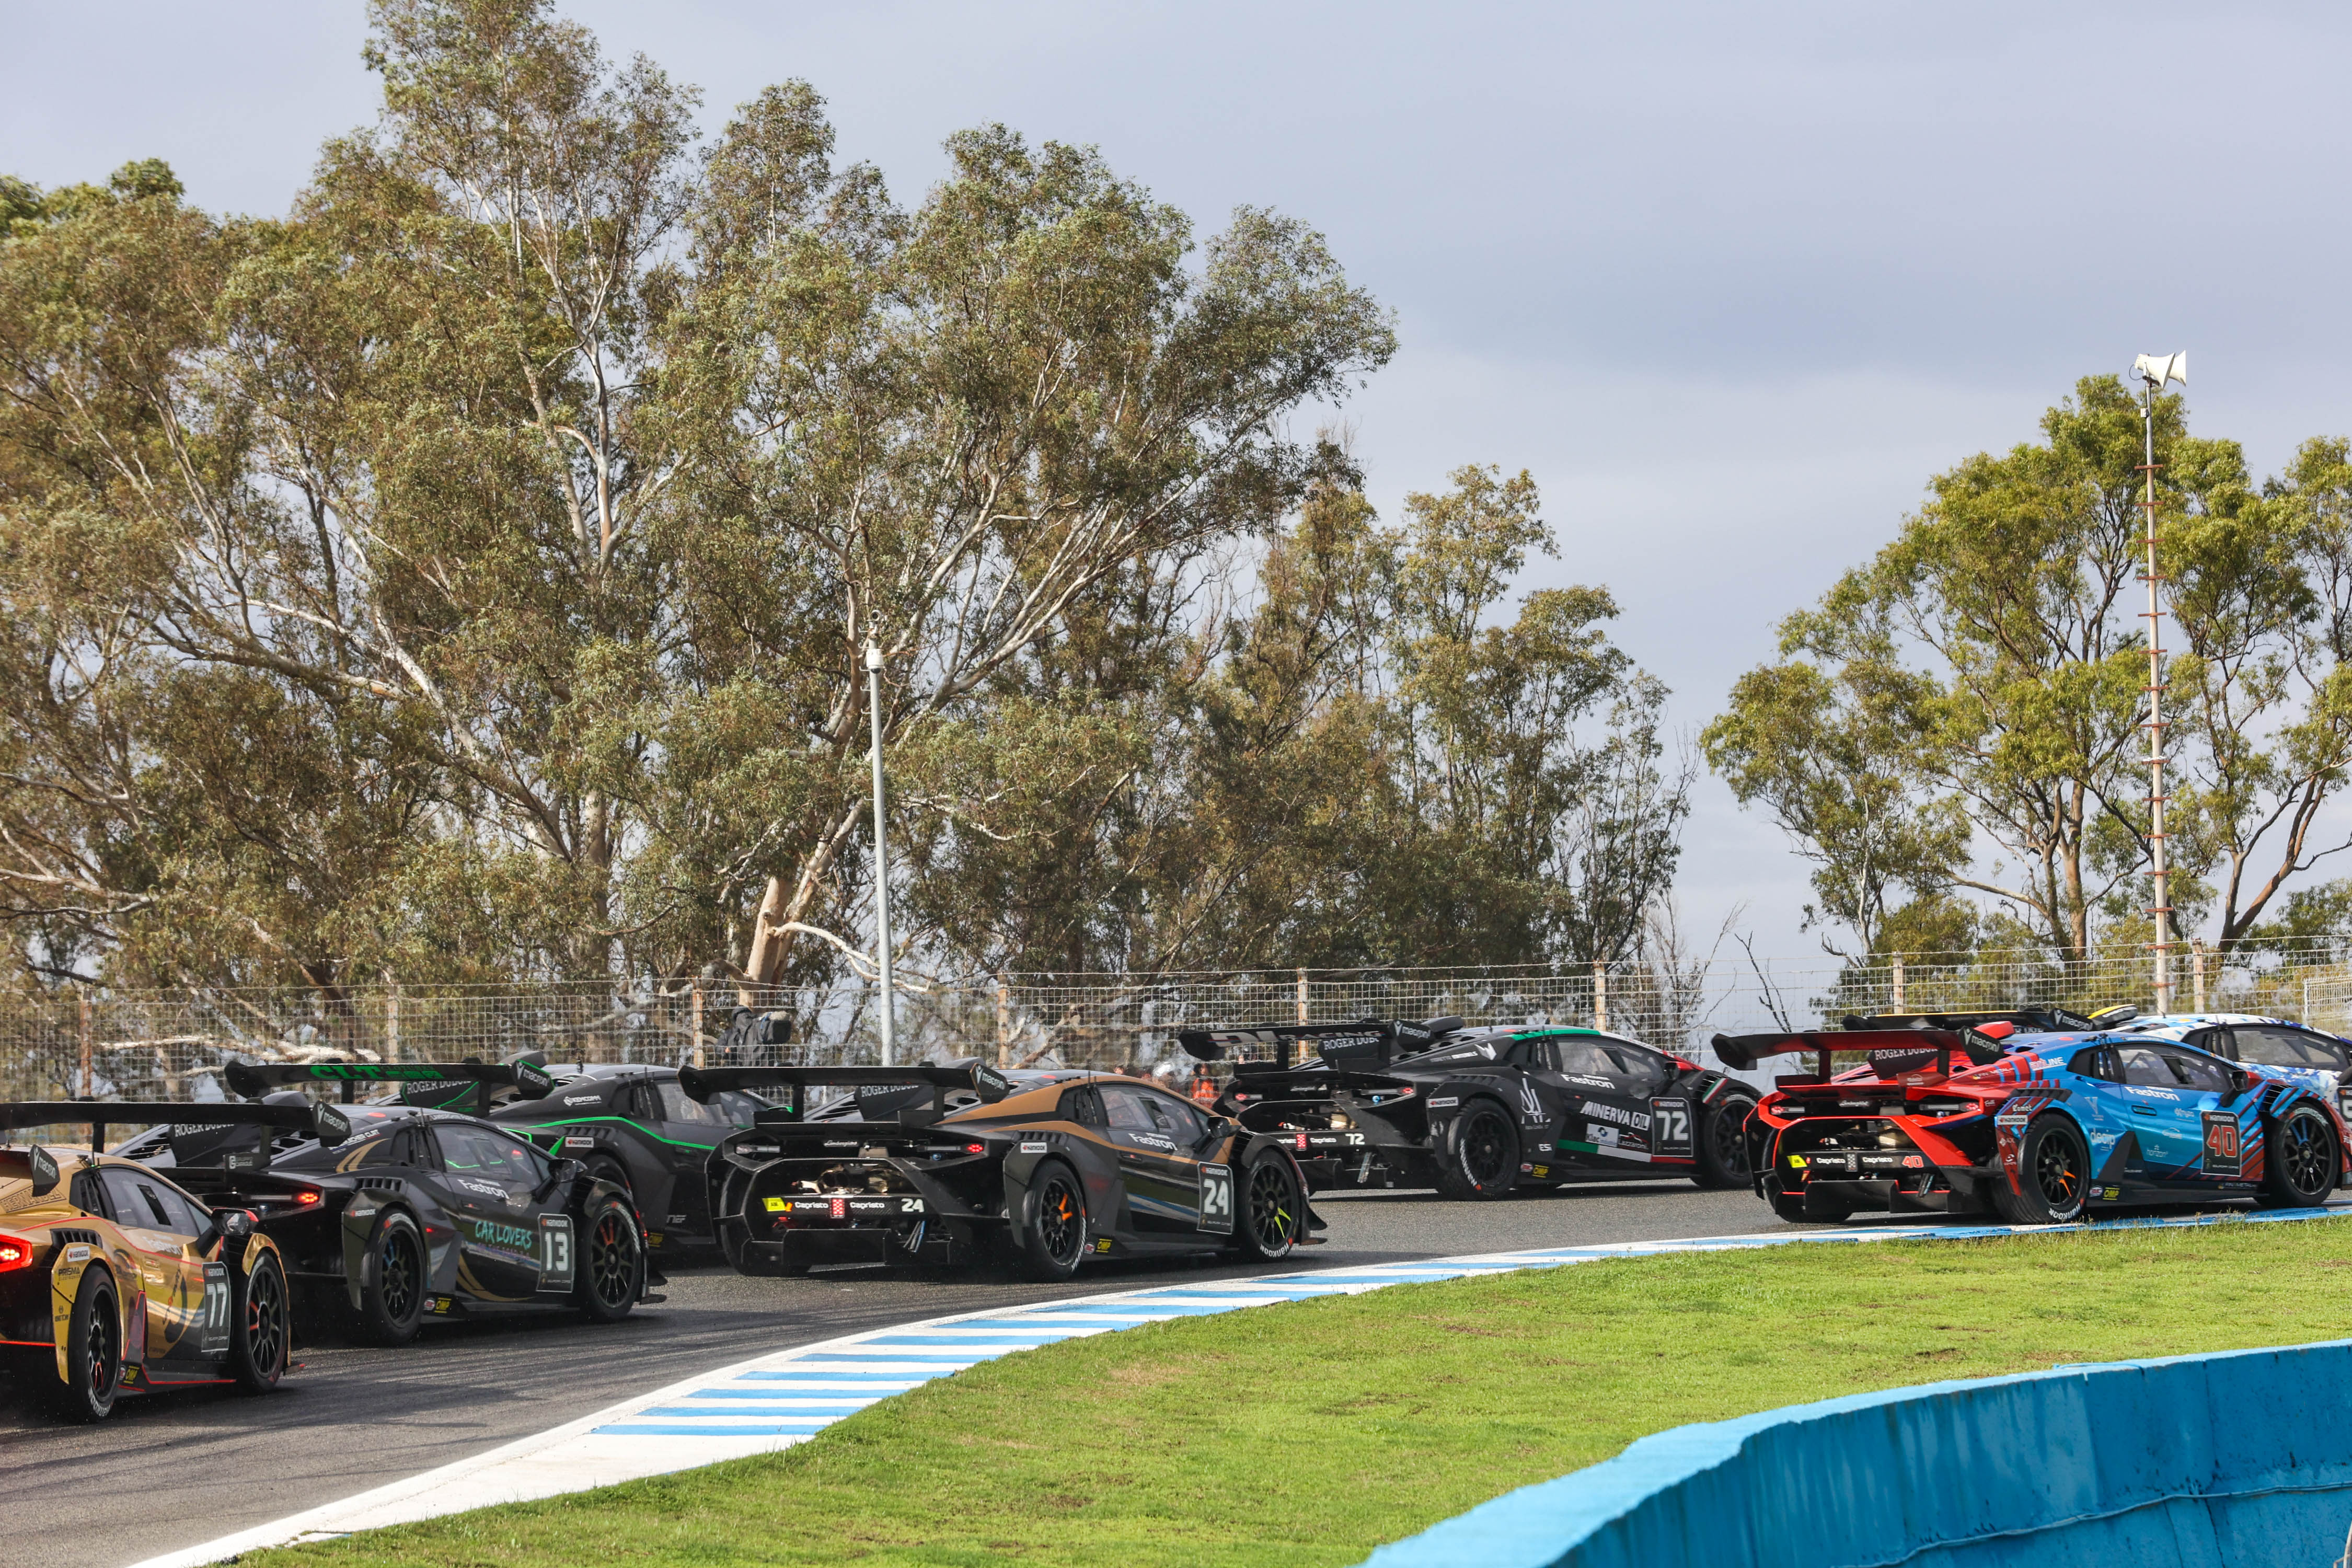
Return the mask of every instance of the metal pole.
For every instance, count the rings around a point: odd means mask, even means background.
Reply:
[[[868,676],[874,819],[877,964],[880,991],[880,1061],[885,1066],[895,1065],[895,1029],[886,832],[886,806],[880,677],[885,658],[877,644],[868,641],[865,650],[865,662]]]
[[[2149,629],[2149,765],[2151,779],[2151,847],[2155,927],[2154,957],[2154,1001],[2159,1014],[2172,1011],[2174,987],[2170,975],[2171,910],[2168,901],[2163,742],[2160,696],[2164,686],[2161,658],[2159,580],[2158,569],[2153,445],[2153,401],[2157,386],[2144,379],[2143,414],[2147,574]]]

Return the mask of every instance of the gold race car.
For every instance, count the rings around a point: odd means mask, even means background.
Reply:
[[[109,1125],[168,1124],[176,1135],[266,1147],[269,1128],[314,1129],[344,1121],[331,1106],[66,1101],[0,1103],[0,1130],[87,1124],[91,1130],[89,1152],[43,1145],[0,1145],[0,1347],[16,1384],[74,1421],[107,1417],[121,1394],[209,1384],[260,1394],[276,1386],[287,1365],[290,1325],[286,1269],[275,1243],[257,1232],[255,1215],[240,1208],[212,1209],[142,1163],[100,1152]]]

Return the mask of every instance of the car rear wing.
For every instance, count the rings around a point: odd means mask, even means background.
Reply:
[[[224,1073],[230,1088],[240,1095],[257,1096],[273,1090],[339,1085],[345,1103],[352,1100],[354,1089],[361,1084],[397,1084],[403,1102],[448,1110],[470,1096],[478,1113],[488,1113],[496,1089],[512,1087],[523,1100],[541,1100],[552,1090],[557,1080],[544,1069],[544,1057],[534,1053],[502,1063],[365,1062],[324,1061],[300,1064],[230,1063]]]
[[[89,1125],[91,1151],[102,1152],[109,1126],[169,1124],[176,1160],[180,1148],[202,1146],[208,1154],[231,1149],[246,1158],[225,1163],[267,1163],[266,1137],[251,1140],[252,1149],[221,1133],[250,1128],[257,1134],[271,1127],[297,1131],[331,1143],[349,1138],[352,1124],[341,1111],[331,1104],[260,1104],[228,1102],[155,1102],[69,1100],[0,1102],[0,1130],[58,1125]]]
[[[1237,1073],[1287,1072],[1293,1068],[1298,1044],[1312,1041],[1316,1054],[1337,1069],[1376,1070],[1385,1068],[1398,1057],[1429,1049],[1440,1037],[1465,1026],[1465,1020],[1455,1016],[1418,1022],[1369,1018],[1344,1024],[1268,1023],[1177,1031],[1178,1045],[1201,1061],[1232,1060]],[[1268,1050],[1269,1057],[1240,1056],[1261,1049]]]
[[[1840,1021],[1846,1031],[1933,1028],[1962,1031],[1992,1023],[2006,1023],[2021,1032],[2046,1033],[2077,1032],[2116,1027],[2138,1016],[2137,1008],[2118,1005],[2086,1015],[2059,1006],[2037,1006],[2002,1010],[1937,1012],[1893,1011],[1875,1015],[1848,1015]]]
[[[1832,1058],[1839,1053],[1866,1056],[1874,1071],[1887,1079],[1900,1074],[1930,1073],[1939,1076],[2001,1059],[2004,1053],[1995,1040],[1973,1031],[1930,1028],[1885,1028],[1839,1031],[1812,1031],[1715,1037],[1710,1044],[1719,1058],[1736,1070],[1753,1069],[1769,1058],[1787,1054],[1810,1054],[1815,1058],[1811,1074],[1781,1076],[1776,1082],[1790,1087],[1830,1082],[1832,1075]]]
[[[933,1121],[945,1112],[947,1095],[959,1089],[974,1093],[983,1104],[998,1102],[1013,1090],[1013,1082],[992,1066],[972,1059],[948,1065],[824,1067],[757,1067],[682,1068],[678,1084],[688,1097],[705,1103],[720,1092],[775,1088],[842,1087],[853,1089],[862,1115],[868,1121],[896,1120],[910,1123]],[[754,1121],[762,1125],[799,1121],[805,1112],[804,1097],[796,1091],[788,1103],[761,1110]]]

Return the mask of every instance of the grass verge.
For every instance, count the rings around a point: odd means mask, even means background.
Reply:
[[[1601,1460],[1646,1433],[1846,1393],[2105,1360],[2305,1342],[2344,1335],[2352,1221],[2080,1233],[1980,1241],[1816,1245],[1613,1261],[1261,1308],[1062,1343],[989,1363],[868,1410],[783,1453],[530,1504],[512,1505],[239,1560],[242,1568],[491,1568],[737,1564],[997,1565],[1338,1565],[1511,1489]]]

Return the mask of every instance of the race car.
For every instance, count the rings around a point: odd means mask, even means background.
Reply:
[[[1234,1057],[1234,1074],[1214,1105],[1252,1131],[1287,1138],[1315,1192],[1336,1186],[1432,1186],[1456,1199],[1493,1199],[1524,1186],[1545,1187],[1580,1181],[1687,1176],[1702,1187],[1748,1185],[1744,1123],[1757,1093],[1739,1080],[1623,1037],[1576,1026],[1468,1027],[1450,1017],[1415,1023],[1368,1020],[1344,1025],[1274,1024],[1179,1032],[1179,1044],[1199,1060],[1220,1060],[1243,1051],[1266,1051],[1265,1058]],[[1317,1054],[1293,1063],[1301,1045]]]
[[[2352,1084],[2346,1081],[2352,1069],[2352,1042],[2282,1018],[2247,1014],[2206,1013],[2136,1016],[2122,1026],[2129,1031],[2178,1041],[2240,1063],[2271,1068],[2288,1079],[2304,1083],[2336,1102],[2340,1115],[2352,1121]]]
[[[394,1100],[334,1107],[349,1124],[340,1135],[281,1137],[244,1158],[228,1158],[198,1140],[141,1146],[140,1154],[171,1169],[175,1180],[210,1203],[248,1208],[283,1255],[294,1291],[298,1332],[334,1320],[370,1343],[396,1344],[412,1340],[424,1323],[563,1310],[601,1322],[619,1321],[641,1302],[658,1302],[636,1214],[623,1188],[593,1178],[578,1160],[552,1159],[510,1131],[476,1116]],[[286,1106],[303,1103],[289,1086],[322,1082],[320,1065],[231,1065],[226,1073],[232,1089]],[[504,1065],[464,1064],[467,1069],[496,1075]],[[459,1070],[448,1064],[426,1064],[444,1075]]]
[[[1149,1081],[1100,1073],[1011,1071],[969,1061],[944,1067],[681,1068],[678,1079],[688,1095],[705,1101],[728,1092],[782,1091],[783,1102],[759,1110],[752,1125],[723,1138],[709,1166],[709,1205],[727,1258],[747,1275],[798,1274],[821,1262],[879,1263],[907,1268],[1011,1264],[1038,1280],[1067,1279],[1088,1259],[1221,1253],[1252,1260],[1279,1260],[1306,1240],[1311,1221],[1288,1140],[1250,1132]],[[848,1090],[829,1105],[809,1106],[813,1089]]]
[[[0,1103],[0,1130],[84,1123],[91,1128],[90,1152],[37,1145],[0,1147],[0,1352],[17,1387],[36,1391],[64,1417],[87,1423],[109,1416],[122,1394],[223,1384],[253,1394],[273,1390],[286,1370],[291,1333],[287,1272],[278,1248],[245,1208],[212,1207],[141,1163],[100,1152],[108,1126],[162,1122],[177,1133],[205,1136],[234,1128],[266,1136],[266,1128],[304,1128],[331,1134],[341,1119],[331,1108],[70,1101]]]
[[[645,1065],[551,1063],[535,1051],[498,1063],[324,1062],[272,1068],[262,1079],[236,1074],[239,1082],[384,1089],[403,1104],[470,1111],[530,1142],[551,1158],[577,1158],[592,1178],[620,1187],[638,1212],[647,1249],[656,1258],[716,1247],[706,1199],[705,1167],[720,1136],[749,1122],[762,1102],[749,1094],[723,1094],[706,1106],[678,1089],[677,1068]]]
[[[2108,1030],[2021,1035],[2004,1022],[1967,1030],[1914,1029],[1778,1033],[1715,1039],[1715,1051],[1731,1067],[1747,1069],[1780,1054],[1802,1054],[1812,1070],[1780,1077],[1748,1122],[1756,1191],[1785,1219],[1840,1222],[1857,1210],[1996,1214],[2014,1224],[2067,1222],[2101,1206],[2249,1199],[2266,1205],[2315,1206],[2347,1180],[2345,1123],[2333,1101],[2265,1067],[2242,1067],[2186,1045]],[[1839,1070],[1839,1055],[1862,1061]]]

